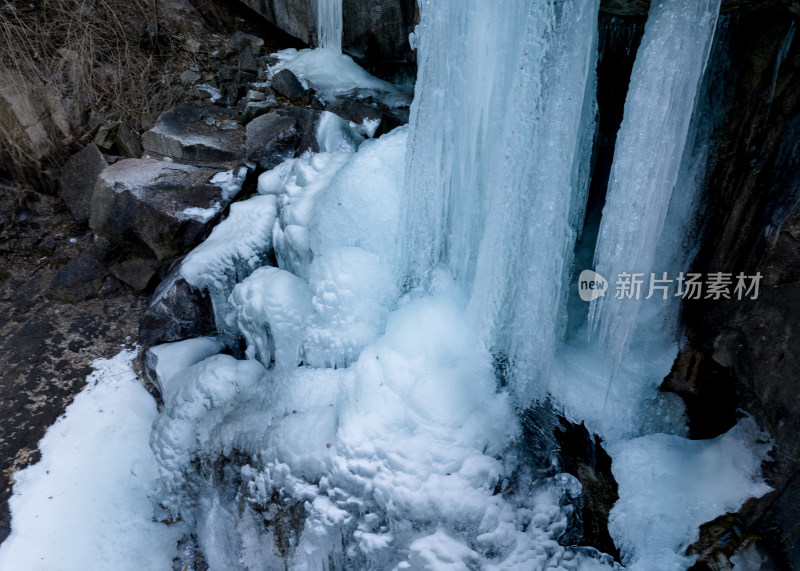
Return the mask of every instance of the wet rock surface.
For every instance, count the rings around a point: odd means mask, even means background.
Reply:
[[[796,167],[800,162],[800,94],[796,87],[800,77],[800,44],[788,41],[793,28],[791,12],[780,11],[734,16],[724,20],[718,35],[725,56],[708,64],[712,72],[720,74],[715,84],[728,86],[725,91],[716,93],[715,105],[727,111],[715,137],[705,202],[706,210],[703,244],[691,271],[707,274],[717,272],[762,276],[757,299],[700,300],[687,303],[683,312],[690,344],[679,357],[663,388],[680,394],[686,402],[693,438],[711,438],[728,430],[742,412],[752,415],[771,435],[775,444],[771,462],[763,467],[766,478],[776,491],[747,503],[734,517],[735,526],[721,520],[705,525],[700,539],[689,551],[701,555],[697,569],[718,568],[737,549],[753,548],[761,551],[769,568],[800,568],[800,376],[800,263],[800,175]]]
[[[176,269],[162,284],[153,296],[144,313],[139,325],[138,336],[139,342],[146,347],[157,345],[162,343],[178,341],[199,336],[215,330],[214,314],[210,299],[206,293],[193,288],[181,277]]]

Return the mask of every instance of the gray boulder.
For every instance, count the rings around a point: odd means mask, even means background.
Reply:
[[[94,143],[91,143],[74,155],[67,161],[62,170],[61,183],[61,197],[76,220],[81,223],[88,221],[90,212],[90,202],[98,176],[107,166],[106,161],[99,149]]]
[[[205,292],[193,289],[179,274],[177,267],[157,289],[139,324],[139,343],[147,347],[163,343],[177,341],[199,336],[215,329],[215,324],[212,304]]]
[[[224,188],[209,181],[217,174],[216,170],[151,159],[125,159],[107,168],[101,173],[93,194],[89,224],[92,229],[124,248],[134,256],[156,259],[163,262],[197,244],[235,194],[236,189]]]
[[[299,80],[292,71],[285,69],[275,74],[271,80],[271,88],[277,94],[286,98],[290,101],[296,103],[307,103],[310,99],[310,95],[307,89],[303,87]]]
[[[122,282],[130,286],[137,291],[141,291],[145,290],[160,267],[159,261],[154,258],[131,257],[122,260],[114,264],[109,268],[112,275]]]
[[[244,157],[244,129],[235,117],[235,111],[202,103],[187,103],[174,108],[162,114],[155,125],[142,136],[144,151],[181,161],[217,167],[232,166]]]
[[[47,295],[53,299],[69,302],[78,302],[95,297],[108,273],[103,263],[104,253],[103,249],[93,246],[79,256],[71,260],[56,273],[52,280]]]
[[[286,158],[294,155],[301,141],[301,133],[294,118],[286,116],[273,112],[258,116],[248,123],[246,129],[246,139],[247,159],[258,164],[261,169],[267,170],[275,167]]]

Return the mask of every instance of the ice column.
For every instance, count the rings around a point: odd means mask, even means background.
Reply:
[[[632,299],[617,299],[615,285],[620,274],[642,274],[641,297],[647,297],[651,271],[659,275],[672,268],[657,266],[662,262],[669,265],[672,260],[655,260],[659,241],[664,239],[665,223],[671,200],[683,200],[682,193],[695,191],[692,185],[682,188],[676,187],[697,96],[706,64],[718,16],[720,0],[665,0],[653,3],[633,70],[622,123],[617,141],[614,161],[595,254],[595,270],[609,281],[610,287],[607,295],[592,302],[589,315],[591,330],[598,333],[607,364],[613,375],[631,344],[639,317],[641,304]]]
[[[340,54],[342,50],[343,19],[342,10],[342,0],[317,0],[317,39],[319,48],[333,50]]]
[[[418,94],[413,103],[402,231],[400,279],[405,288],[425,284],[432,267],[445,264],[472,299],[469,309],[490,350],[510,364],[513,391],[523,403],[535,396],[553,356],[558,335],[563,279],[570,264],[576,229],[582,222],[587,186],[586,174],[594,123],[594,82],[598,1],[572,0],[561,3],[516,0],[491,4],[474,0],[464,3],[424,3],[424,28],[420,30]]]

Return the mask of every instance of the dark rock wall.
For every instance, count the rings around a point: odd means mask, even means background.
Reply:
[[[719,272],[763,276],[758,300],[699,300],[685,303],[683,316],[690,345],[679,358],[664,387],[683,396],[687,403],[692,437],[711,438],[730,428],[742,410],[752,415],[771,433],[776,445],[773,462],[764,470],[776,492],[748,503],[736,517],[735,532],[722,534],[716,543],[706,536],[701,537],[702,548],[694,547],[708,561],[753,539],[770,554],[776,568],[800,568],[800,336],[800,38],[793,38],[798,18],[790,9],[775,9],[728,16],[721,21],[716,40],[715,54],[708,66],[718,87],[711,93],[724,118],[714,133],[705,192],[701,247],[692,271],[704,273]]]
[[[369,68],[377,70],[413,65],[415,58],[408,41],[409,35],[420,18],[415,0],[343,0],[343,46],[345,51],[352,54]],[[317,7],[316,0],[239,0],[290,35],[310,45],[316,45],[316,29]]]
[[[689,342],[661,389],[677,392],[686,400],[692,438],[712,438],[727,431],[745,410],[770,432],[776,443],[775,461],[764,468],[775,493],[748,503],[741,511],[704,526],[700,541],[689,550],[700,557],[697,569],[725,569],[730,555],[753,541],[774,569],[800,569],[800,308],[800,53],[800,38],[793,36],[800,10],[791,2],[742,2],[723,0],[722,11],[700,101],[699,129],[711,139],[706,162],[703,203],[693,239],[699,239],[699,250],[692,272],[762,273],[760,298],[750,301],[725,300],[688,302],[682,311]],[[591,188],[585,228],[576,249],[576,260],[590,262],[633,62],[643,30],[649,0],[603,0],[599,22],[598,97],[598,123],[593,158]],[[602,542],[598,534],[592,542]],[[706,153],[701,145],[695,151]]]

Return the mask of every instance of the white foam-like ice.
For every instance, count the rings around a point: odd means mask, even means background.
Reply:
[[[653,569],[656,561],[658,569],[683,570],[692,565],[696,557],[684,555],[686,548],[699,537],[699,526],[727,512],[736,512],[748,498],[761,496],[772,490],[761,477],[761,462],[772,446],[767,433],[759,431],[754,421],[747,417],[725,434],[712,440],[699,441],[661,434],[655,434],[612,445],[611,450],[613,457],[612,471],[619,486],[620,499],[609,514],[609,528],[628,568],[643,571]]]
[[[231,303],[236,309],[238,328],[246,338],[249,346],[247,353],[249,357],[258,359],[269,368],[274,360],[275,369],[286,369],[295,367],[302,361],[301,348],[305,332],[314,313],[311,301],[312,294],[306,281],[287,271],[272,267],[264,267],[259,269],[235,287],[231,296]]]
[[[187,369],[198,362],[212,355],[219,353],[223,348],[219,341],[214,337],[201,337],[170,343],[161,344],[148,349],[147,360],[149,365],[154,367],[160,392],[163,394],[167,389],[169,381],[178,373]]]
[[[279,214],[273,233],[273,239],[275,254],[280,267],[306,279],[313,255],[311,249],[309,234],[309,227],[317,194],[328,186],[335,175],[351,158],[351,153],[307,153],[296,159],[289,159],[270,171],[264,173],[259,177],[258,190],[262,195],[275,195]]]
[[[269,70],[272,75],[284,69],[289,69],[308,87],[313,87],[319,96],[326,101],[332,101],[355,90],[364,95],[373,95],[391,107],[404,107],[410,104],[410,95],[392,84],[371,75],[352,60],[349,56],[326,49],[311,49],[297,50],[292,48],[279,51],[275,55],[280,61]]]
[[[136,351],[123,351],[114,357],[93,362],[94,371],[87,379],[87,385],[40,441],[41,461],[14,474],[14,493],[10,500],[12,533],[0,548],[0,569],[29,571],[108,569],[136,571],[142,569],[170,569],[177,554],[176,543],[188,529],[180,522],[170,526],[153,521],[153,496],[158,469],[147,436],[157,412],[156,403],[136,377],[131,364]]]

